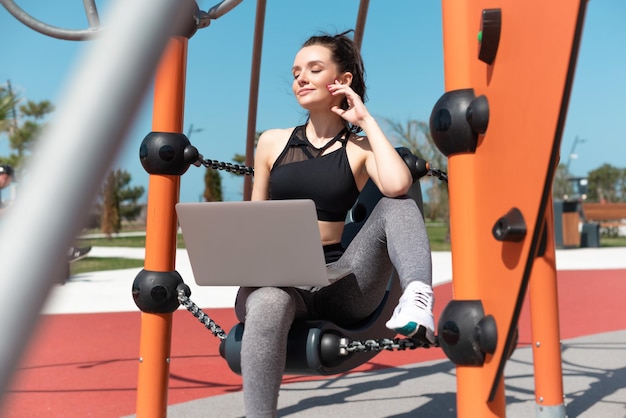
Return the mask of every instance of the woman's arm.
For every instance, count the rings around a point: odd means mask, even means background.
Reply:
[[[333,95],[342,94],[346,96],[349,106],[347,110],[334,106],[331,110],[352,124],[361,127],[367,138],[361,146],[366,153],[364,169],[383,194],[389,197],[397,197],[407,193],[412,184],[412,176],[406,164],[384,134],[376,121],[370,114],[359,96],[346,84],[336,83],[328,86],[329,90]]]
[[[271,129],[263,132],[258,140],[255,153],[254,174],[253,187],[251,200],[269,200],[269,189],[270,173],[271,169],[279,155],[285,146],[293,129],[292,127],[287,129]]]
[[[361,122],[360,126],[367,136],[369,148],[366,155],[365,168],[369,176],[383,194],[389,197],[395,197],[404,195],[407,193],[413,182],[410,171],[405,162],[388,140],[373,117],[370,116]]]
[[[269,177],[270,171],[269,152],[271,135],[271,131],[265,131],[259,138],[255,152],[254,165],[253,187],[251,196],[251,200],[265,200],[269,199]]]

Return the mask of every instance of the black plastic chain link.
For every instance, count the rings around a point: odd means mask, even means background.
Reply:
[[[224,162],[221,162],[217,160],[203,159],[199,159],[200,163],[207,168],[210,168],[216,170],[221,170],[235,174],[246,175],[254,175],[254,168],[252,167]],[[437,178],[441,181],[448,183],[448,178],[447,174],[443,171],[436,168],[429,168],[427,174]]]
[[[441,181],[448,183],[448,177],[447,173],[443,171],[436,168],[429,168],[428,175],[438,178]]]
[[[227,337],[227,333],[218,325],[193,302],[189,297],[186,292],[186,288],[177,288],[178,300],[182,306],[183,306],[195,317],[209,330],[217,337],[221,340],[225,340]]]
[[[236,174],[245,175],[254,175],[254,168],[237,164],[228,163],[222,162],[215,160],[203,159],[199,159],[200,163],[207,168],[210,168],[216,170],[221,170],[232,173]]]
[[[381,351],[385,350],[389,351],[398,350],[398,351],[413,350],[419,348],[439,347],[437,340],[433,345],[426,340],[422,340],[417,338],[413,338],[375,339],[371,339],[363,341],[353,341],[346,338],[340,340],[339,348],[343,352],[349,353],[358,352]]]

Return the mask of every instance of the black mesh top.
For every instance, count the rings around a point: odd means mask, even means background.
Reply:
[[[347,128],[340,132],[322,148],[315,148],[306,137],[305,130],[306,124],[295,128],[290,137],[285,148],[278,157],[272,168],[270,175],[270,199],[276,200],[287,199],[312,199],[316,205],[318,220],[325,221],[345,221],[347,213],[354,204],[359,193],[346,153]],[[323,153],[338,140],[343,147],[326,154]]]

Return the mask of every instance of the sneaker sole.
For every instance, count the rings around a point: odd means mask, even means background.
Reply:
[[[416,332],[418,328],[418,324],[415,322],[410,322],[408,323],[402,327],[392,329],[398,333],[399,333],[408,337],[409,337],[413,336]]]

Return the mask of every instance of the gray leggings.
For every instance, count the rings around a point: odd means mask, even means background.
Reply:
[[[421,281],[430,285],[432,280],[432,266],[429,242],[422,216],[414,200],[409,198],[382,198],[377,204],[368,219],[349,245],[345,252],[335,264],[339,268],[349,268],[355,273],[324,287],[312,288],[281,288],[273,287],[251,288],[240,288],[235,304],[235,309],[238,319],[246,324],[242,339],[241,359],[246,417],[275,417],[279,390],[286,361],[287,338],[292,322],[296,319],[328,319],[341,326],[349,326],[367,317],[377,308],[384,295],[393,267],[397,271],[403,289],[412,281]]]

